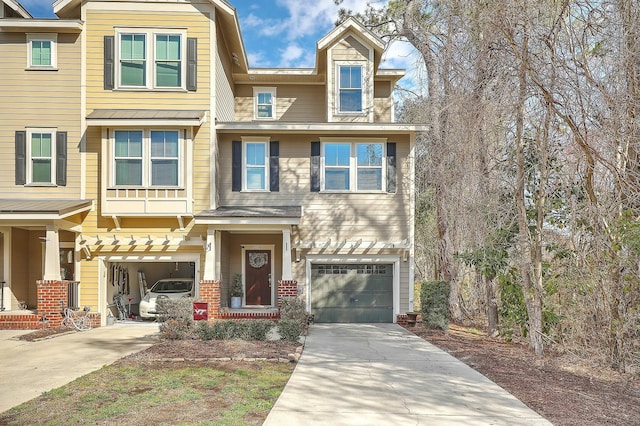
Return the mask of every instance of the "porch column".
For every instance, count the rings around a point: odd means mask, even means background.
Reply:
[[[216,231],[211,227],[207,229],[207,235],[205,249],[205,261],[203,279],[205,281],[211,281],[215,280],[216,250],[216,241],[215,237]]]
[[[45,257],[43,279],[45,281],[61,281],[60,266],[59,239],[58,229],[53,225],[48,224],[46,227],[45,250]]]
[[[291,229],[282,229],[283,236],[282,271],[282,280],[287,281],[292,280],[292,270],[291,247]]]

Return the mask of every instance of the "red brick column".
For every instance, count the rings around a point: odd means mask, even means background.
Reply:
[[[208,320],[211,321],[217,319],[220,313],[220,300],[221,296],[220,287],[221,282],[214,280],[201,280],[199,288],[199,299],[203,302],[208,302]]]
[[[67,306],[68,298],[68,281],[51,281],[37,280],[37,311],[39,318],[48,321],[48,326],[52,327],[56,327],[60,326],[62,319],[62,309]]]
[[[277,293],[278,309],[281,309],[282,303],[282,298],[294,298],[298,296],[298,290],[297,281],[293,280],[282,280],[278,282],[278,291]]]

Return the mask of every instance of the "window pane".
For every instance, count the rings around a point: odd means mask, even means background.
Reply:
[[[361,79],[362,67],[358,66],[341,66],[339,72],[340,83],[339,84],[340,89],[350,88],[355,89],[361,88]]]
[[[146,35],[142,34],[122,34],[121,39],[120,58],[123,60],[142,60],[146,59]]]
[[[51,41],[32,41],[32,65],[51,65]]]
[[[349,190],[349,169],[330,169],[325,171],[325,190]]]
[[[382,190],[382,168],[378,169],[359,169],[357,177],[358,185],[358,190]]]
[[[32,182],[44,182],[48,183],[51,182],[51,160],[45,159],[34,159],[32,163]]]
[[[178,132],[174,131],[151,131],[151,157],[178,157]]]
[[[340,111],[353,112],[358,112],[362,111],[362,94],[361,90],[349,90],[345,91],[341,91],[339,100],[340,106]]]
[[[181,69],[180,62],[156,62],[156,85],[159,87],[181,87]]]
[[[263,118],[267,118],[272,117],[272,106],[270,105],[259,105],[257,109],[258,111],[258,117]]]
[[[142,157],[142,132],[138,131],[115,131],[115,157]]]
[[[152,185],[157,186],[178,186],[178,160],[152,160]]]
[[[116,185],[142,185],[142,160],[122,159],[116,159]]]
[[[357,162],[358,166],[381,166],[382,164],[383,148],[382,144],[357,144]]]
[[[269,106],[272,102],[272,94],[270,93],[259,93],[258,96],[258,104],[262,104],[266,105],[267,103]]]
[[[266,155],[266,144],[262,143],[247,143],[245,147],[246,152],[245,157],[245,164],[248,166],[263,166],[267,163],[265,161]]]
[[[127,86],[144,86],[146,81],[146,66],[144,61],[133,61],[129,62],[121,62],[121,84]]]
[[[247,189],[261,190],[265,188],[265,177],[264,168],[248,168],[246,171],[246,185]]]
[[[35,133],[31,135],[31,153],[32,157],[51,157],[52,151],[52,138],[51,134],[47,133]]]
[[[180,35],[156,35],[156,60],[180,60]]]
[[[343,144],[333,143],[326,143],[325,146],[325,166],[349,166],[350,154],[350,149],[351,145],[347,143]]]

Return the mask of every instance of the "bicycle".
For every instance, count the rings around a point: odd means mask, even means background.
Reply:
[[[64,318],[63,319],[61,325],[69,328],[73,328],[79,331],[87,331],[92,328],[91,319],[89,315],[90,307],[85,307],[82,311],[76,310],[69,308],[64,308],[63,311]]]

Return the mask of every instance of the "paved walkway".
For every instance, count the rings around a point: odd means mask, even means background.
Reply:
[[[86,374],[112,363],[124,356],[141,350],[153,344],[157,340],[158,323],[117,324],[112,326],[94,329],[84,332],[78,332],[36,342],[28,342],[15,339],[26,331],[0,331],[0,413],[38,396],[43,392],[56,388]]]
[[[264,425],[399,425],[403,424],[424,425],[549,425],[551,424],[510,394],[482,375],[429,343],[394,324],[361,324],[357,325],[337,324],[316,324],[311,327],[301,359],[283,392],[265,421]]]

